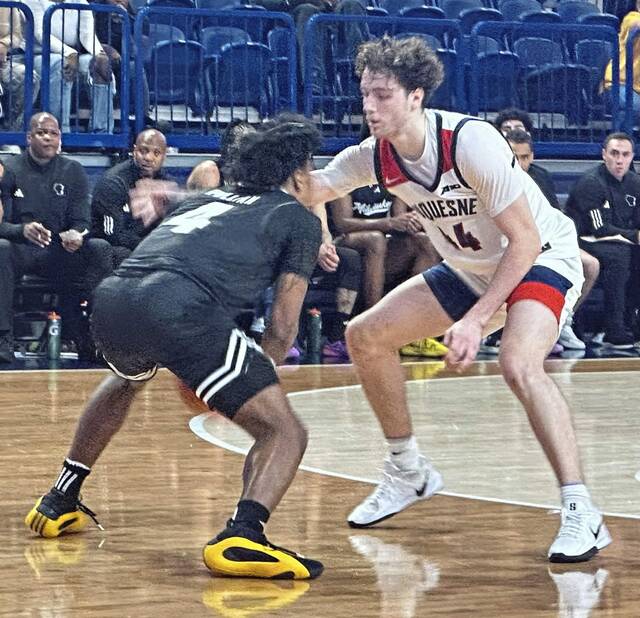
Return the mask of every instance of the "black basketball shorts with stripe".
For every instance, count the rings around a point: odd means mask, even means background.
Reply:
[[[211,409],[216,409],[231,418],[244,403],[268,386],[278,382],[274,365],[257,344],[240,330],[233,318],[196,283],[177,273],[165,271],[152,271],[142,276],[132,277],[111,276],[104,280],[95,292],[93,313],[91,319],[92,331],[97,346],[114,372],[124,378],[140,381],[152,378],[159,366],[166,367],[185,383]]]

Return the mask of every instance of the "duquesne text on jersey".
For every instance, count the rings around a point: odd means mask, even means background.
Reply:
[[[472,215],[476,214],[477,200],[476,196],[468,198],[428,200],[424,202],[420,202],[412,206],[417,212],[429,220],[451,217],[457,217],[465,215]]]

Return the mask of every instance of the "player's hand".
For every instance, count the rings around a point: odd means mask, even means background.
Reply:
[[[406,212],[399,215],[395,216],[389,218],[390,231],[399,231],[412,234],[423,232],[423,228],[418,216],[413,212]]]
[[[93,72],[92,76],[97,84],[109,84],[111,80],[112,76],[111,64],[110,63],[109,58],[106,53],[102,52],[93,57]]]
[[[81,233],[73,229],[69,229],[71,230],[64,231],[59,234],[61,239],[63,248],[67,251],[71,253],[75,252],[82,246],[83,242],[83,237]]]
[[[326,272],[335,272],[337,269],[340,261],[334,244],[333,243],[323,242],[320,247],[318,257],[318,265]]]
[[[175,182],[149,179],[140,179],[129,193],[129,204],[132,216],[142,221],[145,227],[149,226],[160,219],[164,217],[171,203],[178,199],[182,193]]]
[[[75,80],[78,70],[79,62],[77,53],[72,53],[64,58],[63,69],[63,76],[64,80],[68,82],[72,82]]]
[[[23,234],[26,239],[32,243],[42,248],[47,247],[51,241],[51,232],[40,223],[36,221],[25,224],[23,227]]]
[[[456,322],[445,332],[444,343],[449,349],[444,359],[447,368],[460,372],[464,371],[475,359],[478,352],[482,337],[483,329],[482,325],[477,321],[470,318],[463,318]]]

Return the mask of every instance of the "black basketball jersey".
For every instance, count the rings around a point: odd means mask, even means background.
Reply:
[[[150,271],[161,270],[176,272],[196,282],[233,315],[252,309],[262,291],[271,285],[281,273],[290,272],[309,278],[315,266],[321,241],[321,228],[319,219],[282,190],[275,190],[259,195],[244,193],[233,193],[228,190],[214,189],[185,199],[147,238],[145,238],[114,274],[122,276],[141,276]]]
[[[390,215],[393,200],[393,196],[380,185],[369,185],[369,186],[358,188],[351,193],[353,208],[353,217],[358,218],[367,218],[371,219],[384,218]]]

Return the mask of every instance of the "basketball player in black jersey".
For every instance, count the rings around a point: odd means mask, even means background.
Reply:
[[[26,525],[45,538],[83,529],[93,515],[79,500],[80,487],[98,457],[124,422],[136,393],[161,365],[169,369],[211,409],[221,412],[256,439],[246,459],[243,475],[244,488],[235,513],[225,529],[204,547],[204,562],[215,575],[305,579],[319,576],[323,564],[269,544],[262,528],[291,483],[306,446],[306,430],[294,414],[278,382],[274,363],[282,362],[296,335],[300,311],[321,242],[320,221],[301,204],[313,202],[308,192],[312,153],[319,144],[319,132],[308,122],[277,122],[268,130],[246,136],[232,169],[237,185],[231,190],[216,189],[192,196],[177,204],[162,222],[97,290],[92,325],[97,343],[114,373],[99,386],[81,416],[73,442],[56,483],[26,516]],[[240,330],[245,313],[253,308],[261,292],[272,283],[277,289],[271,320],[260,347]]]

